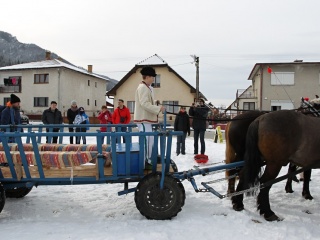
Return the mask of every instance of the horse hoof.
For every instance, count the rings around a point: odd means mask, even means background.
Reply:
[[[244,206],[243,205],[233,204],[233,209],[236,211],[240,211],[244,210]]]
[[[274,214],[268,217],[264,216],[266,217],[264,217],[266,221],[280,221],[284,220],[280,218],[276,215]]]
[[[302,196],[307,200],[313,200],[313,196],[312,198],[311,194],[308,194],[302,193]]]

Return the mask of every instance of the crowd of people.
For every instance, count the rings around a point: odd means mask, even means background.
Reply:
[[[199,149],[198,144],[200,139],[200,153],[205,155],[205,143],[204,138],[207,125],[207,117],[210,110],[205,104],[204,99],[199,99],[190,107],[188,115],[186,107],[181,106],[179,112],[176,116],[174,123],[174,130],[183,132],[182,136],[177,136],[176,149],[176,154],[186,154],[185,141],[187,134],[190,136],[190,126],[194,131],[194,154],[199,154]],[[158,123],[158,116],[165,111],[165,107],[161,105],[154,100],[154,93],[152,85],[157,74],[152,67],[148,66],[143,68],[140,72],[142,76],[142,80],[138,86],[135,93],[135,109],[133,122],[136,123],[140,132],[153,132],[152,124]],[[131,115],[129,110],[124,104],[124,99],[118,99],[117,107],[112,114],[105,105],[102,106],[97,118],[101,124],[129,124],[131,121]],[[83,133],[90,129],[86,125],[90,123],[89,118],[85,111],[84,107],[78,107],[76,101],[72,99],[70,108],[67,111],[67,116],[68,124],[73,125],[68,128],[70,133],[76,132]],[[21,124],[20,113],[20,98],[14,94],[10,94],[10,100],[4,109],[0,109],[1,117],[1,125],[11,125],[13,126]],[[50,125],[57,125],[63,123],[62,112],[58,110],[56,101],[51,101],[50,107],[43,112],[42,117],[42,121],[46,126],[46,132],[59,132],[60,129],[56,126],[50,127]],[[149,136],[145,138],[145,164],[147,168],[151,166],[152,151],[154,140],[154,136]],[[75,138],[71,135],[69,140],[70,144],[80,144],[81,140],[83,144],[87,144],[85,134]],[[58,137],[53,135],[46,138],[46,143],[57,143]],[[127,126],[118,126],[115,131],[127,132]],[[106,132],[111,130],[105,126],[101,126],[100,131]],[[9,131],[17,131],[17,129],[12,129]],[[125,136],[122,141],[125,142]],[[102,137],[102,142],[105,140]]]
[[[130,110],[124,105],[124,100],[119,98],[118,102],[118,106],[112,114],[109,110],[106,105],[103,105],[97,117],[99,123],[104,125],[109,124],[129,124],[131,120]],[[89,118],[85,111],[84,107],[77,107],[77,102],[74,100],[72,100],[71,105],[67,112],[67,117],[69,125],[82,125],[75,128],[75,132],[86,132],[90,128],[83,125],[90,123]],[[86,139],[85,134],[83,136],[77,137],[75,143],[79,145],[82,138],[82,144],[86,144]],[[100,129],[101,132],[106,132],[111,130],[111,126],[109,129],[105,126],[101,126]],[[121,131],[123,132],[127,131],[127,127],[120,127]],[[70,144],[73,144],[74,138],[70,135]],[[74,128],[69,126],[69,132],[74,132]],[[101,138],[102,142],[104,142],[104,137]],[[123,137],[123,143],[125,140]],[[56,124],[55,122],[51,124]]]
[[[17,125],[21,125],[20,105],[21,101],[19,97],[14,94],[10,94],[10,99],[5,106],[0,106],[0,125],[10,125],[10,132],[19,131],[23,131],[23,128],[19,129],[18,130]],[[124,105],[124,99],[118,99],[118,105],[113,114],[108,110],[107,106],[103,105],[97,119],[99,119],[100,124],[129,124],[131,120],[130,110]],[[68,124],[71,125],[68,129],[70,133],[77,132],[85,132],[90,129],[85,124],[90,124],[89,118],[85,111],[84,107],[78,107],[76,101],[72,99],[70,108],[67,111],[67,116]],[[60,129],[56,126],[49,126],[52,125],[58,125],[63,123],[63,117],[61,111],[57,107],[57,101],[51,101],[49,109],[44,109],[41,120],[46,126],[46,132],[59,132]],[[85,134],[83,136],[77,137],[70,136],[69,140],[70,144],[80,144],[81,138],[83,144],[86,144],[86,139]],[[58,137],[53,134],[52,137],[46,137],[46,143],[57,143]],[[102,133],[107,131],[107,127],[103,126],[99,129]],[[124,132],[128,129],[122,126],[120,131]],[[79,125],[79,127],[74,127],[74,125]],[[13,142],[14,138],[9,141]]]

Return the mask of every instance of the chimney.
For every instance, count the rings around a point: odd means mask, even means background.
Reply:
[[[46,55],[45,56],[46,60],[50,60],[51,58],[51,52],[50,51],[46,51]]]
[[[88,72],[91,73],[92,73],[92,71],[93,65],[88,65]]]

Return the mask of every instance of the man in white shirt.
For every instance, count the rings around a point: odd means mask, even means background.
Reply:
[[[139,85],[136,91],[135,96],[135,103],[134,122],[137,123],[139,131],[146,132],[152,132],[152,123],[158,123],[158,115],[160,112],[164,112],[165,108],[159,104],[159,106],[154,104],[153,87],[152,89],[151,85],[154,81],[156,74],[155,70],[151,66],[147,66],[142,68],[141,72],[143,80]],[[152,149],[154,140],[153,136],[149,136],[146,140],[147,141],[146,146],[147,144],[146,152],[147,150],[146,158],[148,159],[147,161],[150,165],[150,159],[152,155]]]

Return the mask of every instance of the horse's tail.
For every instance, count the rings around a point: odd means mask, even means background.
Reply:
[[[228,134],[230,126],[232,122],[229,122],[226,127],[225,131],[226,149],[225,153],[226,161],[225,159],[226,164],[231,163],[235,161],[235,157],[236,157],[235,151],[233,147],[230,142]],[[230,171],[226,171],[225,173],[226,177],[229,177],[230,175]]]
[[[246,150],[244,159],[245,163],[244,165],[245,167],[245,177],[246,185],[247,187],[255,185],[258,181],[261,168],[263,162],[261,156],[261,154],[258,147],[258,139],[259,119],[257,122],[257,120],[250,124],[247,134],[246,141]]]

